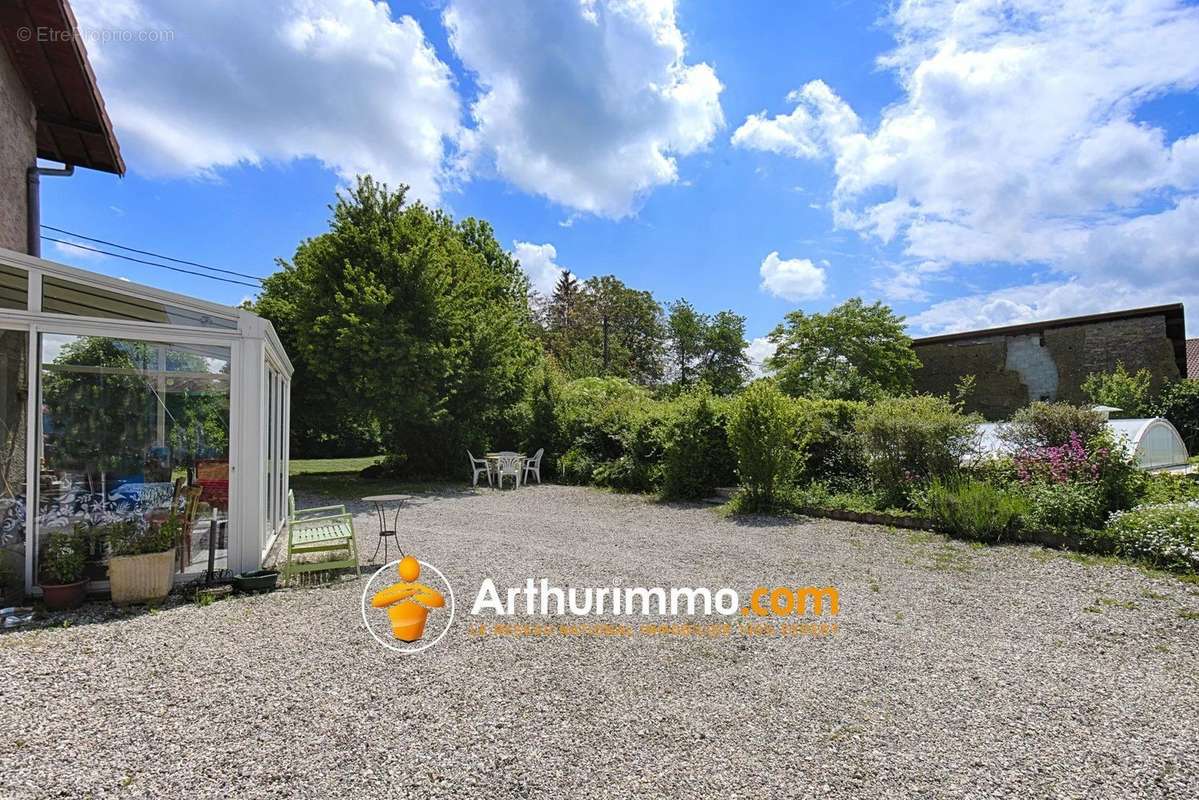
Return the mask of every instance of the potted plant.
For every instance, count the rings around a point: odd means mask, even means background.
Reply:
[[[120,605],[165,599],[172,587],[175,561],[175,546],[183,523],[173,514],[161,523],[146,524],[140,518],[132,518],[105,525],[110,557],[108,565],[111,595],[114,603]]]
[[[66,610],[75,608],[82,604],[86,596],[85,557],[82,540],[73,532],[59,531],[49,535],[39,561],[39,581],[46,606],[52,610]]]

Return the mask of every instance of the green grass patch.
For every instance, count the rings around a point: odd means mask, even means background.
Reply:
[[[933,571],[942,572],[968,573],[973,571],[973,558],[968,552],[960,550],[949,544],[945,544],[932,555],[932,561],[927,567]]]
[[[366,467],[382,462],[384,455],[347,458],[321,459],[294,459],[290,461],[289,472],[291,476],[357,473]]]
[[[290,479],[290,487],[297,492],[320,495],[341,502],[357,499],[366,496],[384,494],[413,494],[450,491],[471,491],[469,481],[453,482],[427,482],[407,481],[395,478],[361,479],[356,472],[335,473],[312,473],[293,475]],[[479,491],[487,491],[485,484]]]

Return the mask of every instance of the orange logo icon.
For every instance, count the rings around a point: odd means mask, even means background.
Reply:
[[[445,599],[441,592],[419,582],[421,567],[417,559],[406,555],[399,563],[397,571],[401,580],[377,592],[372,596],[371,605],[375,608],[386,608],[390,620],[392,633],[395,639],[409,643],[416,642],[422,638],[430,609],[445,606]]]

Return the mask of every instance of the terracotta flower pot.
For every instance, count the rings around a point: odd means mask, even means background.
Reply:
[[[86,597],[86,587],[88,583],[87,578],[73,583],[65,584],[54,584],[40,583],[43,599],[48,609],[55,611],[69,610],[79,607],[84,601]]]
[[[112,556],[109,562],[110,589],[113,603],[120,605],[145,602],[164,599],[172,589],[175,561],[175,550],[169,550],[164,552],[132,556]]]
[[[427,618],[429,613],[427,609],[411,600],[407,600],[389,608],[388,613],[391,623],[393,635],[396,639],[410,643],[417,641],[422,638]]]

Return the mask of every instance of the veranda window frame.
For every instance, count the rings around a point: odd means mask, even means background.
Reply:
[[[276,371],[280,411],[275,423],[276,436],[283,450],[279,474],[268,489],[284,499],[289,485],[287,450],[289,444],[291,363],[269,322],[247,311],[113,278],[0,248],[0,262],[28,272],[28,305],[25,310],[0,308],[0,329],[27,332],[25,559],[25,591],[36,594],[35,556],[38,543],[36,527],[42,442],[40,336],[47,333],[82,336],[96,336],[168,344],[229,347],[229,489],[227,567],[234,572],[258,569],[286,521],[282,519],[263,525],[267,497],[262,475],[266,457],[263,429],[267,421],[267,366]],[[70,315],[41,311],[42,279],[44,275],[89,284],[123,295],[150,300],[236,322],[236,329],[230,329]]]

